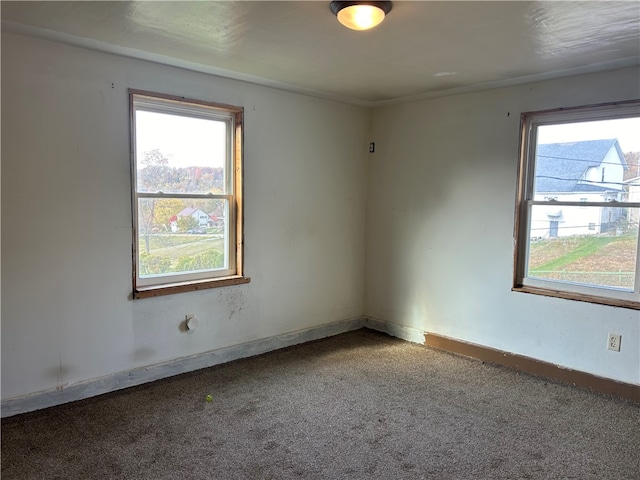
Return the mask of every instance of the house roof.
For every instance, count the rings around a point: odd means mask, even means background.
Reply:
[[[190,207],[186,207],[177,214],[178,217],[191,215],[195,209]]]
[[[178,217],[183,216],[187,216],[192,215],[192,214],[200,209],[192,207],[187,207],[185,208],[177,214]]]
[[[600,165],[610,150],[615,148],[624,168],[628,168],[617,139],[609,139],[595,140],[566,143],[538,144],[536,155],[535,192],[594,192],[611,190],[611,187],[604,187],[588,183],[581,183],[587,170]]]

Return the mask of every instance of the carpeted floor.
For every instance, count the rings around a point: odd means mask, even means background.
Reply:
[[[640,405],[559,384],[416,345],[365,329],[74,403],[2,420],[2,479],[429,479],[640,479]]]

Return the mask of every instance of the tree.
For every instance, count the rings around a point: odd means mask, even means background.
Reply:
[[[624,153],[625,160],[629,168],[624,172],[624,181],[628,180],[632,178],[640,177],[640,152],[628,152]]]
[[[169,169],[168,165],[169,161],[157,148],[144,153],[144,157],[141,163],[144,167],[138,171],[137,175],[138,191],[145,192],[154,192],[161,191],[161,187],[166,184],[166,174]],[[158,199],[146,198],[139,201],[138,205],[139,223],[139,233],[144,237],[146,254],[150,252],[150,236],[154,226],[156,206]]]
[[[169,165],[169,158],[162,153],[159,149],[154,149],[149,151],[144,152],[144,157],[140,163],[142,167],[137,173],[138,191],[157,193],[166,190],[170,182],[170,176],[172,169]]]
[[[167,198],[165,199],[156,199],[155,205],[154,218],[155,225],[164,227],[165,230],[169,225],[169,219],[185,208],[184,200]]]
[[[150,236],[152,232],[153,225],[153,221],[155,214],[155,209],[156,199],[143,198],[139,200],[138,204],[139,226],[139,233],[143,238],[145,242],[145,247],[146,253],[150,253]]]
[[[187,231],[191,229],[197,228],[199,225],[198,220],[197,220],[193,217],[189,215],[190,216],[184,216],[179,218],[178,221],[178,226],[181,231]]]

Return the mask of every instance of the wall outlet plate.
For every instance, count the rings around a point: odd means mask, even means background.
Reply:
[[[189,330],[193,330],[197,329],[200,323],[198,317],[197,317],[193,314],[187,314],[189,315],[185,315],[185,319],[186,327]]]
[[[621,339],[621,334],[609,333],[608,340],[608,349],[610,350],[619,352],[620,351]]]

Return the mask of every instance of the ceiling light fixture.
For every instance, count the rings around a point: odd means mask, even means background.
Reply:
[[[355,30],[367,30],[374,27],[382,22],[387,14],[392,10],[392,1],[332,1],[330,4],[331,11],[336,15],[339,22],[348,28]]]

